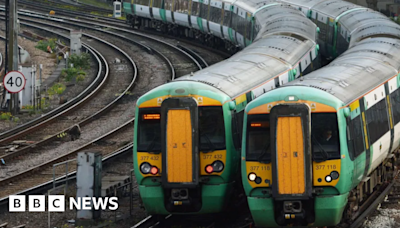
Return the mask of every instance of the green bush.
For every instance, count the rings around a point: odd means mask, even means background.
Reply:
[[[55,38],[51,38],[53,39],[44,40],[40,40],[35,47],[43,51],[47,52],[47,48],[49,45],[51,49],[54,53],[56,46],[56,41],[57,39]]]
[[[10,120],[12,118],[12,114],[9,112],[2,112],[0,115],[0,120]]]
[[[79,73],[76,77],[76,82],[80,82],[84,81],[86,74],[86,72],[83,71],[79,72]]]
[[[66,86],[60,83],[58,83],[54,84],[51,88],[49,88],[47,92],[48,92],[49,96],[52,96],[56,94],[59,95],[63,93],[65,91],[66,87]]]
[[[86,53],[82,53],[81,55],[73,54],[68,57],[68,62],[69,64],[73,64],[73,67],[79,69],[89,69],[90,67],[90,55]]]
[[[61,73],[61,76],[66,79],[64,80],[68,82],[70,81],[78,75],[78,71],[77,69],[73,67],[68,67],[70,68],[63,69]]]

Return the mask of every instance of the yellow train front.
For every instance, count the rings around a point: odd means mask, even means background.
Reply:
[[[248,104],[246,108],[242,150],[242,176],[244,188],[248,197],[248,202],[251,213],[257,227],[273,227],[293,225],[300,226],[313,225],[317,226],[336,225],[341,219],[347,200],[351,184],[351,179],[347,172],[351,172],[352,164],[345,152],[341,154],[341,144],[339,139],[346,136],[346,121],[344,111],[340,109],[342,102],[328,93],[317,89],[308,87],[288,86],[269,92]],[[349,167],[348,171],[343,171],[342,167]]]

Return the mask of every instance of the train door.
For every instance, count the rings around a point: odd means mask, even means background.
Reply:
[[[245,38],[247,21],[246,20],[246,11],[240,8],[241,7],[236,7],[236,11],[234,13],[233,18],[234,18],[232,22],[234,27],[236,30],[235,37],[236,35],[236,43],[240,45],[241,47],[245,47]]]
[[[165,22],[166,20],[165,15],[165,11],[163,9],[163,0],[152,0],[152,7],[151,5],[153,19],[161,21],[161,20]]]
[[[175,0],[174,7],[174,17],[175,23],[185,27],[189,27],[189,9],[190,1],[186,0]]]
[[[254,22],[255,18],[251,15],[253,14],[247,12],[246,15],[246,20],[245,37],[245,45],[247,46],[251,44],[253,39],[252,40],[253,29],[255,21]]]
[[[208,23],[207,23],[209,15],[209,6],[210,0],[202,0],[201,3],[200,17],[202,22],[203,27],[203,31],[207,33],[211,32],[210,31],[208,27]]]
[[[150,9],[150,0],[135,0],[135,14],[140,17],[147,18],[151,18]]]
[[[204,31],[203,28],[203,26],[201,18],[199,17],[200,15],[201,7],[201,3],[198,1],[200,0],[192,0],[191,4],[190,21],[192,28],[202,31]]]
[[[270,113],[271,149],[272,174],[273,192],[273,196],[277,199],[308,199],[312,193],[312,187],[311,182],[312,178],[311,155],[311,142],[310,138],[311,132],[311,111],[308,105],[304,104],[285,104],[273,106]]]
[[[184,98],[171,98],[164,100],[161,106],[161,116],[162,167],[165,167],[162,176],[162,180],[163,186],[168,188],[173,187],[194,187],[198,184],[199,176],[198,125],[198,108],[197,103],[192,97],[186,97]]]
[[[222,24],[223,14],[222,5],[223,5],[221,1],[213,0],[210,1],[209,14],[208,26],[212,35],[223,38],[222,37]]]
[[[232,20],[232,14],[233,6],[231,3],[225,2],[224,1],[223,8],[223,21],[222,32],[224,39],[229,40],[233,42],[235,42],[232,30],[231,22]]]
[[[166,18],[166,20],[168,23],[172,23],[173,25],[174,21],[173,12],[172,13],[173,9],[174,0],[164,0],[164,6]]]

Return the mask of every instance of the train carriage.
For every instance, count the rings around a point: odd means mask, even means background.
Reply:
[[[399,26],[366,9],[362,9],[349,5],[348,12],[341,12],[342,17],[335,19],[340,28],[352,30],[344,46],[350,48],[331,63],[299,80],[292,81],[277,89],[270,91],[248,104],[245,114],[242,149],[242,172],[243,182],[252,216],[257,226],[268,227],[301,225],[306,226],[335,226],[342,220],[350,219],[358,212],[368,196],[377,188],[393,178],[395,159],[398,155],[393,154],[398,148],[400,140],[399,113],[399,80],[400,58],[396,55],[400,52]],[[357,18],[367,18],[359,22]],[[366,19],[371,17],[379,20]],[[324,41],[331,42],[330,38]]]
[[[265,30],[259,40],[229,59],[213,65],[205,69],[158,87],[142,96],[137,102],[134,141],[134,168],[142,200],[149,214],[190,213],[217,213],[227,207],[235,189],[239,189],[240,146],[244,108],[248,102],[266,92],[290,81],[302,74],[296,70],[306,59],[312,61],[303,66],[302,71],[311,70],[316,66],[316,26],[294,9],[278,4],[260,9],[259,14],[272,14],[282,6],[291,16],[274,17],[274,28],[291,17],[293,25],[297,25],[299,30],[284,34],[275,29]],[[301,25],[308,25],[309,29],[305,29]]]

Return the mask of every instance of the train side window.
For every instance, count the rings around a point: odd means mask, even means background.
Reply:
[[[348,139],[348,146],[350,157],[353,159],[357,157],[363,152],[365,151],[364,140],[362,128],[361,118],[361,114],[352,120],[348,122],[348,126],[347,130],[349,135],[350,135],[350,139]]]
[[[172,10],[172,6],[173,0],[164,0],[164,9],[167,10]]]
[[[198,2],[194,2],[193,0],[192,4],[191,13],[192,16],[199,16],[200,14],[200,3]]]
[[[138,5],[149,6],[150,1],[148,0],[138,0],[137,3]]]
[[[152,7],[155,8],[162,8],[162,0],[153,0],[153,4]]]
[[[189,1],[183,0],[175,0],[175,11],[181,13],[188,14],[188,12],[189,4],[188,6]]]
[[[210,15],[209,20],[218,24],[220,24],[222,19],[222,9],[216,7],[210,6]]]
[[[200,3],[200,9],[201,7],[200,12],[200,17],[204,19],[208,19],[208,5],[202,3],[201,5]]]
[[[229,10],[224,10],[224,14],[223,23],[224,26],[230,27],[231,23],[230,24],[231,20],[232,12]]]
[[[389,131],[389,123],[387,110],[386,105],[386,99],[383,99],[373,106],[366,110],[366,119],[369,131],[370,144],[372,145],[374,143],[380,138],[387,132]]]
[[[400,122],[400,89],[396,89],[390,96],[390,101],[392,108],[393,117],[394,125]]]

